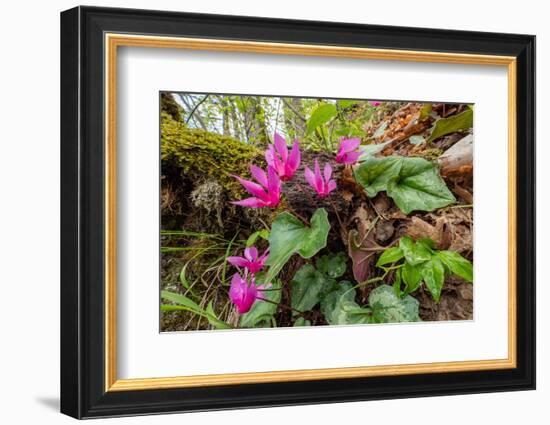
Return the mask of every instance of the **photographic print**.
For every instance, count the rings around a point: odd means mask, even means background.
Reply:
[[[463,320],[473,319],[473,105],[376,99],[342,99],[206,93],[160,92],[160,332],[337,325],[373,325],[387,323]]]

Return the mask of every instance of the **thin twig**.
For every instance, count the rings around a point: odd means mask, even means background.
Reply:
[[[198,108],[198,107],[211,95],[207,94],[198,102],[197,103],[191,111],[189,115],[186,120],[186,124],[187,124],[195,112]]]
[[[292,105],[283,98],[282,99],[283,103],[299,118],[305,123],[306,122],[307,122],[306,118],[301,115]]]

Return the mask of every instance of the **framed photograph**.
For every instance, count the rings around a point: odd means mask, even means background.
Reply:
[[[61,13],[61,192],[62,196],[61,367],[61,412],[80,418],[535,389],[535,36],[119,9],[79,7]]]

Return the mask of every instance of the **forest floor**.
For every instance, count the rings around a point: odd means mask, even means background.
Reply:
[[[436,244],[437,249],[453,250],[473,262],[473,168],[471,159],[454,156],[449,161],[449,154],[468,141],[469,131],[457,131],[426,143],[434,120],[423,111],[424,103],[396,103],[394,108],[387,108],[364,129],[367,135],[378,144],[386,143],[378,156],[399,155],[409,157],[421,157],[439,163],[443,179],[458,201],[452,205],[429,212],[415,212],[405,215],[383,191],[370,199],[353,179],[351,169],[335,162],[330,154],[303,152],[302,164],[312,167],[314,157],[331,163],[339,189],[323,200],[306,195],[303,189],[307,185],[302,174],[284,187],[285,207],[307,218],[316,208],[325,207],[329,214],[329,220],[340,232],[330,232],[327,248],[330,252],[349,252],[348,242],[352,234],[360,237],[363,248],[389,247],[397,244],[401,236],[408,235],[416,239],[430,237]],[[174,174],[162,179],[163,226],[161,268],[161,289],[174,292],[188,293],[191,280],[194,285],[189,289],[204,300],[212,300],[219,317],[231,324],[238,320],[227,296],[227,286],[212,284],[217,279],[225,282],[230,272],[219,258],[239,252],[250,235],[250,228],[260,228],[271,219],[268,212],[245,211],[227,203],[227,195],[212,181],[191,181],[185,176]],[[423,285],[411,295],[420,302],[419,315],[423,321],[468,320],[473,319],[473,285],[453,276],[447,276],[438,304]],[[161,331],[177,331],[210,328],[207,320],[184,311],[178,311],[161,314]],[[366,277],[376,274],[375,257],[364,256],[359,263],[361,270],[349,268],[343,278],[352,281],[359,273]],[[466,110],[467,105],[432,104],[432,110],[443,118],[456,115]],[[295,255],[282,271],[281,280],[288,281],[307,260]],[[292,326],[292,314],[281,308],[277,313],[278,326]],[[361,304],[366,302],[373,285],[365,285],[357,293],[357,302]],[[312,325],[327,324],[321,315],[311,315]],[[200,202],[201,190],[206,193],[209,207]],[[178,231],[186,228],[187,234],[170,234],[170,230]],[[386,283],[391,284],[393,277],[391,273],[385,277]],[[283,290],[282,301],[289,297],[289,290]],[[267,246],[266,241],[258,240],[259,245]]]

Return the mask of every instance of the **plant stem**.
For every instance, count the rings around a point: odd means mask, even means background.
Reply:
[[[274,304],[283,308],[297,313],[302,316],[307,313],[293,308],[284,304],[278,303],[267,299],[261,298],[259,298],[260,300]]]

